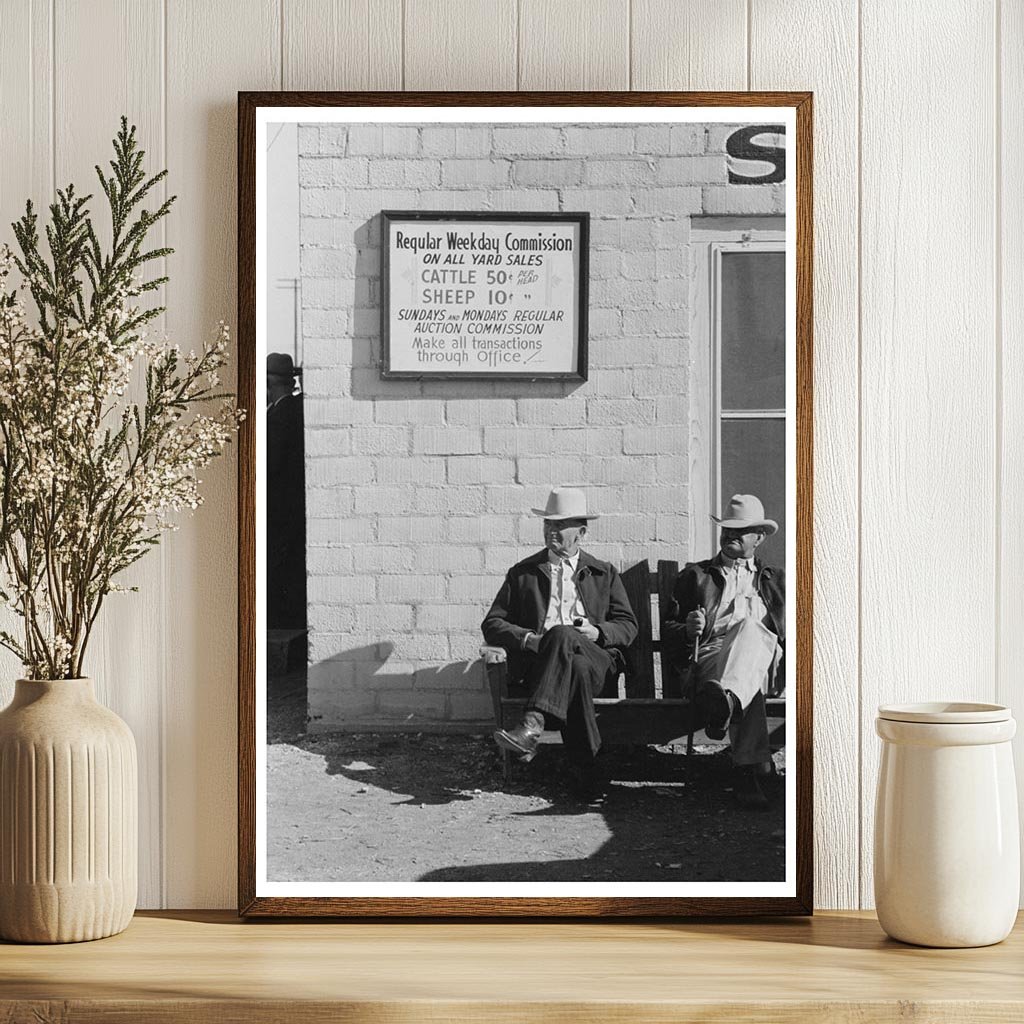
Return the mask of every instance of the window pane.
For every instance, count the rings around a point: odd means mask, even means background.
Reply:
[[[785,407],[785,255],[781,252],[728,252],[722,254],[721,307],[722,342],[721,401],[723,409],[781,409]]]
[[[722,504],[724,509],[732,495],[737,493],[752,494],[758,497],[764,505],[766,517],[779,523],[779,532],[765,539],[758,550],[758,556],[768,564],[784,567],[786,554],[785,539],[785,420],[780,419],[760,420],[725,420],[721,421],[722,473]]]

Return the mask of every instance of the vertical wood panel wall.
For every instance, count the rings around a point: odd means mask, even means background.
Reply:
[[[857,586],[858,432],[849,427],[858,421],[857,224],[858,145],[857,8],[824,0],[788,0],[754,7],[751,28],[751,89],[798,89],[814,82],[816,112],[814,217],[816,238],[814,313],[816,338],[821,340],[815,352],[815,551],[822,553],[821,570],[815,573],[815,678],[822,690],[815,708],[815,778],[816,828],[814,853],[817,887],[833,907],[859,906],[860,858],[851,855],[859,846],[860,810],[857,799],[860,756],[858,665],[859,642]],[[836,41],[832,47],[791,46],[789,41],[803,35]]]
[[[69,180],[92,191],[92,164],[105,160],[121,111],[137,124],[152,165],[170,167],[169,189],[180,197],[164,231],[169,246],[166,331],[187,347],[234,314],[235,91],[242,89],[810,89],[816,92],[816,887],[819,907],[871,906],[871,819],[878,750],[872,722],[877,703],[948,695],[1024,705],[1024,597],[1014,567],[1024,559],[1024,446],[1024,266],[1019,241],[1024,228],[1024,15],[1009,0],[940,0],[928,5],[872,0],[461,0],[0,0],[0,224],[9,225],[30,195],[38,204]],[[141,906],[232,907],[235,896],[235,468],[233,451],[206,475],[205,506],[133,573],[141,594],[109,604],[90,667],[102,692],[137,732],[142,773]],[[0,699],[7,699],[18,666],[0,658]]]

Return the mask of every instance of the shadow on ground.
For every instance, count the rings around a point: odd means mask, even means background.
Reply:
[[[598,801],[576,796],[560,745],[545,746],[530,765],[515,765],[511,784],[502,782],[500,758],[489,735],[400,734],[306,734],[305,679],[300,675],[274,681],[268,707],[268,879],[275,881],[782,881],[785,869],[784,755],[777,755],[781,774],[769,782],[770,809],[760,812],[744,811],[733,800],[731,763],[726,750],[687,756],[678,748],[648,746],[608,748],[598,759]]]

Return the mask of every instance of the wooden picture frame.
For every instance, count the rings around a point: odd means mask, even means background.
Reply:
[[[604,112],[608,121],[654,126],[660,139],[662,125],[688,124],[727,125],[785,123],[789,178],[779,184],[754,134],[726,158],[733,176],[740,160],[748,181],[767,180],[785,201],[788,381],[784,423],[786,450],[787,564],[795,568],[797,580],[786,613],[790,628],[787,704],[786,875],[783,883],[766,894],[748,894],[740,885],[720,884],[721,895],[631,884],[612,894],[572,889],[551,895],[472,894],[463,887],[449,895],[432,888],[423,895],[376,890],[367,895],[283,891],[266,880],[266,649],[264,597],[266,509],[259,506],[267,490],[260,461],[265,446],[256,415],[247,416],[240,434],[238,493],[239,575],[238,834],[238,913],[248,917],[315,916],[352,917],[633,917],[807,915],[813,909],[812,764],[812,374],[812,94],[804,92],[403,93],[240,92],[238,99],[238,399],[242,407],[259,413],[266,326],[257,304],[264,291],[266,224],[258,205],[266,122],[289,117],[303,125],[355,111],[368,122],[386,124],[401,117],[428,124],[428,115],[457,128],[464,116],[480,121],[482,111],[494,111],[494,118],[550,118],[560,124]],[[736,233],[737,244],[750,237],[739,217],[716,213],[714,184],[705,186],[701,230]],[[721,419],[714,419],[708,445],[721,444]],[[379,366],[370,366],[358,380],[376,378],[381,387]],[[436,395],[450,395],[457,382],[443,381]],[[728,500],[711,486],[702,498]],[[759,231],[757,207],[751,206],[749,219]],[[591,345],[591,382],[599,358]],[[565,387],[585,387],[585,379]]]

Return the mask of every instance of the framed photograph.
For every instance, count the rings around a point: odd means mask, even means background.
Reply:
[[[588,213],[396,212],[382,211],[381,319],[382,377],[391,379],[502,378],[586,380]]]
[[[812,101],[810,93],[273,93],[239,93],[239,403],[250,411],[239,439],[239,911],[247,916],[644,916],[812,913]]]

